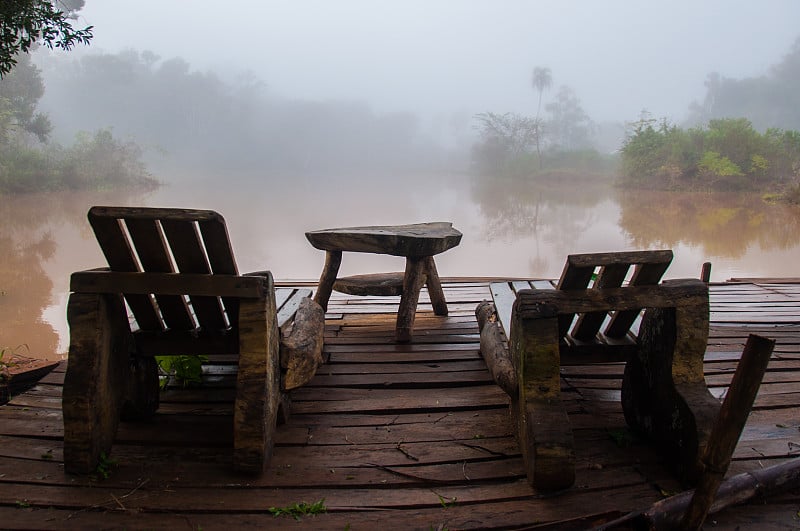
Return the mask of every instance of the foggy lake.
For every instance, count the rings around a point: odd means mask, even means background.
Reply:
[[[190,183],[179,180],[150,192],[55,193],[23,195],[4,202],[4,218],[0,230],[0,283],[5,290],[0,308],[0,346],[11,348],[24,345],[18,353],[56,360],[66,356],[68,337],[65,314],[71,272],[106,265],[85,216],[91,205],[130,205],[213,209],[225,216],[240,272],[269,269],[277,280],[318,280],[325,254],[311,246],[304,237],[304,231],[331,227],[449,221],[464,234],[460,245],[436,258],[441,277],[559,277],[567,253],[672,248],[676,256],[666,278],[698,277],[703,262],[712,261],[712,281],[737,277],[796,276],[800,253],[800,209],[780,204],[767,204],[757,195],[625,191],[605,185],[563,182],[557,185],[506,182],[469,176],[432,174],[391,180],[370,176],[345,181],[336,179],[248,176],[224,181],[196,178]],[[403,270],[402,258],[345,253],[340,273],[352,274]]]

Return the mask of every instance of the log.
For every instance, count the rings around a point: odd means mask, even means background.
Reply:
[[[710,514],[716,513],[730,506],[743,503],[756,498],[763,498],[788,490],[800,487],[800,457],[773,466],[736,475],[722,482],[717,493],[716,499],[709,509]],[[634,512],[595,528],[595,531],[603,531],[621,529],[671,530],[681,528],[681,521],[695,491],[689,490],[655,503],[645,510]]]
[[[302,386],[309,382],[315,374],[317,369],[323,362],[323,356],[324,312],[321,306],[307,297],[301,301],[294,320],[284,327],[280,349],[281,367],[284,371],[281,387],[283,391],[288,391]]]
[[[480,350],[494,381],[512,398],[518,395],[518,383],[516,371],[512,362],[510,353],[504,344],[504,336],[500,325],[496,319],[495,305],[489,301],[484,301],[478,305],[475,311],[480,331]]]
[[[699,530],[711,506],[718,488],[730,464],[731,458],[751,410],[776,342],[754,334],[750,334],[740,361],[738,365],[701,460],[702,473],[682,523],[682,529]]]

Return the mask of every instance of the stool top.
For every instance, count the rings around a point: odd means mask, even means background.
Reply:
[[[451,222],[432,222],[428,223],[387,226],[375,226],[336,228],[306,232],[306,237],[315,248],[328,251],[339,251],[360,252],[409,257],[423,257],[436,255],[458,245],[463,233],[453,228]]]

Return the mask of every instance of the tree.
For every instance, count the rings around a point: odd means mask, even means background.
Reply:
[[[580,101],[571,88],[561,85],[555,101],[545,106],[546,110],[551,114],[551,118],[548,122],[548,137],[551,141],[552,145],[568,151],[586,148],[590,146],[595,125],[582,107]]]
[[[25,132],[35,135],[41,143],[46,141],[51,130],[50,120],[45,114],[37,111],[37,106],[44,93],[44,84],[38,68],[32,64],[29,56],[22,56],[15,69],[0,80],[0,112],[3,116],[0,126],[0,143],[7,141],[12,133],[19,134]]]
[[[552,76],[550,68],[546,67],[535,67],[533,71],[532,80],[532,85],[537,91],[539,95],[538,100],[536,119],[537,134],[536,135],[536,147],[540,170],[542,167],[542,161],[540,147],[541,125],[539,117],[541,108],[542,96],[544,90],[550,88],[552,84]]]
[[[535,119],[512,113],[499,114],[490,112],[476,114],[475,119],[479,122],[477,126],[482,141],[476,149],[475,156],[478,162],[488,169],[498,169],[509,162],[528,152],[534,143],[538,144],[538,123]]]
[[[27,53],[38,44],[43,44],[49,48],[58,48],[69,50],[76,44],[87,44],[91,41],[93,27],[89,26],[83,29],[74,29],[71,22],[75,17],[75,13],[83,7],[85,0],[1,0],[0,5],[0,78],[9,73],[17,63],[17,54]]]

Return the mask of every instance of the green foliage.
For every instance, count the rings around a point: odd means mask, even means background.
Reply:
[[[49,48],[60,48],[68,51],[77,44],[88,44],[92,38],[92,25],[82,29],[73,28],[70,19],[74,18],[74,13],[84,5],[83,0],[60,1],[50,0],[3,0],[0,4],[0,78],[9,73],[17,63],[18,53],[27,53],[38,44],[43,44]],[[59,8],[66,7],[66,12]]]
[[[96,476],[107,480],[110,476],[113,468],[117,463],[115,460],[111,459],[103,452],[100,455],[96,469]]]
[[[160,370],[163,374],[161,381],[162,388],[166,387],[170,377],[174,378],[182,387],[187,387],[192,384],[198,384],[202,383],[202,364],[208,360],[207,356],[197,355],[181,355],[177,356],[155,356]]]
[[[724,177],[731,176],[739,176],[743,175],[742,170],[726,156],[721,156],[718,152],[712,151],[705,151],[698,164],[698,169],[702,172],[712,175]]]
[[[324,498],[316,502],[312,503],[303,502],[294,503],[284,507],[271,507],[267,510],[275,517],[282,516],[290,516],[299,521],[302,516],[312,515],[325,513],[328,510],[324,504]]]
[[[800,176],[800,133],[795,131],[769,130],[763,134],[756,131],[748,120],[740,118],[711,120],[706,128],[679,129],[663,120],[659,122],[644,115],[640,120],[631,124],[631,130],[621,150],[620,174],[625,185],[659,189],[765,190],[792,182]]]
[[[71,190],[101,190],[119,187],[153,187],[156,183],[146,170],[141,158],[141,149],[133,142],[123,142],[116,139],[109,130],[99,130],[92,134],[80,133],[73,147],[66,148],[56,145],[29,146],[23,143],[12,143],[0,146],[0,193],[26,193],[40,191]]]

